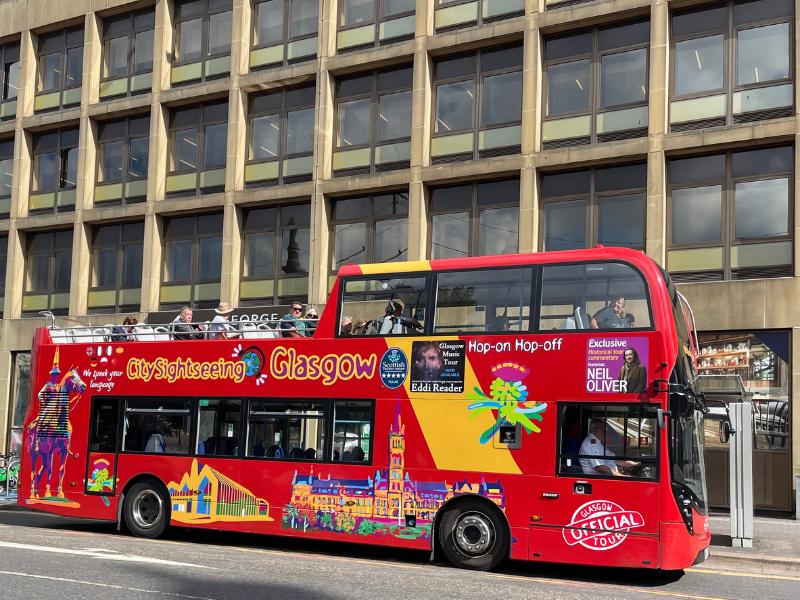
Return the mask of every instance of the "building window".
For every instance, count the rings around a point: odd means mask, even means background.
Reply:
[[[478,52],[437,60],[434,67],[435,119],[431,144],[431,156],[434,163],[506,154],[520,153],[521,124],[523,45],[517,44],[512,46],[482,50]]]
[[[100,98],[145,92],[150,90],[152,86],[154,23],[155,12],[153,8],[104,20],[102,75],[100,86]]]
[[[14,365],[13,378],[12,412],[10,437],[7,451],[11,453],[22,454],[24,420],[27,413],[30,397],[30,372],[31,352],[19,352],[13,354],[13,361]]]
[[[143,252],[144,222],[98,226],[93,230],[92,249],[91,286],[88,297],[88,306],[90,310],[100,312],[125,312],[138,311],[140,303]]]
[[[403,191],[362,197],[332,200],[332,232],[331,271],[335,274],[341,266],[348,264],[373,263],[382,263],[407,260],[408,242],[408,194]]]
[[[169,195],[190,195],[223,191],[225,184],[227,140],[228,103],[226,101],[187,108],[174,109],[170,116],[169,168],[166,190]]]
[[[308,279],[310,248],[310,220],[311,208],[309,203],[249,209],[244,214],[242,272],[240,291],[241,303],[253,305],[264,304],[283,304],[294,301],[306,301],[308,294]]]
[[[524,15],[525,7],[525,0],[437,0],[435,14],[435,28],[438,32],[486,23],[498,20]]]
[[[150,120],[148,116],[100,123],[98,141],[98,169],[94,203],[105,205],[144,201],[147,193],[148,153],[149,145],[149,132]]]
[[[2,318],[4,309],[5,283],[7,264],[8,235],[2,235],[0,238],[0,318]]]
[[[46,211],[60,212],[75,210],[79,137],[79,130],[74,128],[33,135],[33,161],[31,191],[29,202],[29,211],[35,213]]]
[[[38,53],[38,70],[37,93],[34,103],[35,111],[50,110],[80,104],[82,80],[84,31],[82,26],[45,34],[39,36]]]
[[[69,305],[69,296],[72,256],[71,250],[73,233],[71,229],[28,234],[26,241],[26,280],[22,306],[23,313],[34,314],[42,310],[49,310],[55,314],[66,315]]]
[[[791,401],[792,362],[791,357],[791,331],[758,330],[754,331],[728,331],[717,333],[699,332],[700,354],[697,367],[700,374],[727,377],[741,382],[753,410],[752,445],[758,467],[753,469],[754,505],[756,509],[789,512],[792,508],[792,462],[790,458],[793,420]],[[727,476],[730,446],[719,441],[719,421],[724,418],[725,411],[713,410],[705,416],[705,459],[708,475],[708,503],[713,508],[727,508],[729,504]],[[719,406],[736,400],[729,394],[716,392],[710,388],[704,390],[709,405]]]
[[[333,158],[333,170],[336,175],[364,173],[409,167],[410,154],[413,68],[409,67],[383,71],[340,79],[336,86],[336,146]]]
[[[673,11],[671,18],[672,74],[670,113],[670,126],[673,131],[729,124],[792,115],[793,111],[794,86],[793,79],[793,3],[788,0],[738,0],[720,5],[704,6],[682,11]]]
[[[514,253],[518,252],[519,200],[519,178],[474,184],[435,188],[430,191],[430,247],[429,256],[434,259]]]
[[[0,139],[0,218],[7,218],[10,214],[11,197],[13,186],[13,169],[14,147],[14,137],[7,139]]]
[[[598,244],[645,249],[645,207],[647,175],[647,165],[637,164],[541,175],[541,244],[544,251],[590,248]]]
[[[619,25],[600,27],[574,34],[548,38],[544,42],[545,109],[541,139],[545,148],[585,144],[646,136],[648,127],[648,91],[649,21],[645,20]]]
[[[175,26],[174,61],[171,71],[171,81],[173,85],[225,76],[230,72],[230,55],[232,28],[232,0],[181,0],[175,2],[174,19]]]
[[[668,268],[677,281],[736,279],[791,276],[793,248],[792,239],[793,225],[791,200],[793,196],[793,148],[777,147],[670,160],[668,164],[669,199]]]
[[[253,45],[250,56],[250,68],[254,69],[308,60],[316,57],[319,14],[319,0],[254,0],[253,11]]]
[[[262,95],[252,96],[249,103],[249,128],[248,161],[245,171],[245,181],[248,186],[277,184],[311,180],[313,166],[314,116],[315,86],[297,87]]]
[[[18,92],[20,81],[19,43],[9,43],[0,46],[0,120],[10,119],[16,117]]]
[[[339,27],[337,38],[337,48],[340,52],[360,48],[396,42],[415,37],[415,20],[416,0],[340,0]]]
[[[219,302],[220,292],[223,226],[223,213],[219,213],[188,217],[179,217],[167,219],[164,225],[164,253],[161,298],[161,309],[176,308],[186,304],[196,308],[205,308],[214,306]]]

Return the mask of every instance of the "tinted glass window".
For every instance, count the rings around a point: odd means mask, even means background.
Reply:
[[[545,265],[542,270],[541,312],[539,326],[540,330],[602,329],[607,330],[647,327],[651,326],[649,300],[643,277],[630,266],[620,263],[591,263],[593,264]]]
[[[484,333],[499,333],[507,331],[527,331],[529,327],[532,269],[528,268],[511,268],[447,272],[439,273],[437,277],[436,313],[435,332],[451,334]]]
[[[247,456],[260,457],[272,459],[289,459],[305,461],[322,461],[325,441],[325,410],[323,402],[275,401],[252,401],[250,407],[248,434]]]
[[[423,326],[426,316],[426,279],[422,277],[407,277],[399,276],[368,280],[345,280],[344,287],[342,314],[351,317],[353,324],[352,333],[358,335],[378,335],[384,325],[393,334],[412,334],[420,330],[411,323],[411,319]],[[394,331],[396,324],[398,331]]]
[[[578,476],[620,477],[644,479],[657,479],[657,428],[656,407],[643,405],[598,405],[574,404],[560,406],[560,431],[559,474]]]

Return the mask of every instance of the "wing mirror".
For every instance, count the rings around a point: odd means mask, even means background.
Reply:
[[[730,422],[726,419],[720,421],[719,426],[719,441],[723,444],[727,444],[730,439],[730,437],[733,433]]]

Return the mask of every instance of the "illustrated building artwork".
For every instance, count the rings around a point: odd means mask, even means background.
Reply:
[[[311,474],[294,474],[291,499],[284,510],[283,527],[305,529],[310,528],[369,534],[386,532],[399,537],[413,538],[430,535],[431,524],[439,508],[453,497],[465,494],[478,494],[494,502],[502,511],[505,507],[505,498],[501,483],[458,481],[454,483],[412,481],[405,467],[405,428],[398,411],[388,437],[389,469],[377,470],[374,476],[361,480],[322,478]]]
[[[207,465],[200,465],[196,458],[192,462],[191,471],[185,474],[179,483],[171,482],[167,485],[171,500],[172,512],[172,519],[178,522],[190,524],[218,522],[257,521],[269,521],[273,520],[269,515],[269,503],[265,500],[255,497],[249,490]]]

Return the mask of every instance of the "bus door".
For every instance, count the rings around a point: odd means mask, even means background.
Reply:
[[[535,490],[535,507],[531,520],[530,554],[536,560],[614,566],[653,568],[658,566],[659,505],[657,407],[639,404],[559,403],[559,427],[556,477],[541,481],[541,489]]]
[[[117,467],[117,460],[119,445],[120,399],[98,396],[92,398],[85,483],[85,494],[101,496],[104,504],[110,507],[110,498],[116,495]]]

